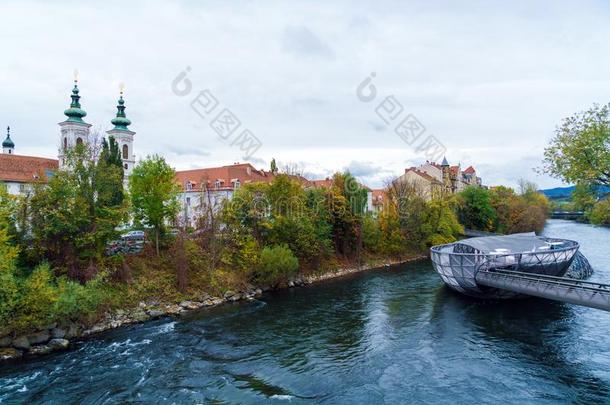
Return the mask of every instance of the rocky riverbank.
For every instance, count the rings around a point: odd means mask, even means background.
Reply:
[[[52,324],[36,332],[12,337],[8,336],[0,337],[0,360],[14,360],[26,356],[40,355],[68,349],[72,341],[82,339],[108,330],[165,316],[177,316],[197,309],[216,306],[221,304],[243,300],[252,300],[273,288],[250,285],[242,291],[236,291],[228,290],[220,297],[205,293],[193,300],[187,300],[176,303],[159,302],[154,300],[140,302],[136,308],[118,309],[106,313],[101,321],[89,326],[76,322],[69,321],[57,324]],[[376,268],[387,267],[426,258],[425,254],[404,260],[389,260],[377,261],[364,265],[340,269],[322,274],[295,278],[276,288],[289,288],[306,286],[310,284]]]

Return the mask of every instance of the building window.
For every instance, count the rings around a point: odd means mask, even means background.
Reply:
[[[240,187],[240,182],[239,180],[235,180],[234,184],[234,188],[236,189]]]
[[[67,139],[68,138],[64,137],[63,142],[63,146],[64,152],[67,148]]]
[[[20,193],[24,193],[26,190],[25,184],[19,184],[19,191]]]
[[[125,145],[123,145],[122,151],[123,159],[128,159],[128,147],[125,143]]]
[[[8,154],[12,154],[12,149],[9,149],[8,152]]]
[[[187,181],[186,184],[186,190],[188,191],[192,191],[192,183],[189,181]]]
[[[220,180],[216,180],[215,183],[215,188],[218,189],[221,187],[221,183]]]
[[[186,205],[189,206],[190,206],[191,202],[191,198],[189,197],[187,197],[186,200]]]
[[[128,165],[126,162],[124,165],[124,169],[127,170],[128,169]]]
[[[78,137],[76,140],[76,145],[79,146],[77,145],[82,145],[83,143],[83,142],[82,138]]]

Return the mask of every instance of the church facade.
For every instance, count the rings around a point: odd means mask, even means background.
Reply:
[[[64,113],[67,119],[59,123],[60,135],[57,159],[22,155],[16,154],[15,135],[11,139],[10,127],[7,127],[7,134],[2,144],[2,154],[0,154],[0,183],[4,183],[9,193],[15,195],[26,193],[34,182],[46,182],[56,170],[66,168],[66,155],[68,150],[80,144],[90,145],[97,141],[91,131],[92,125],[84,121],[87,114],[80,104],[80,91],[76,79],[71,94],[71,103]],[[108,137],[113,137],[119,146],[126,180],[131,173],[135,164],[135,156],[133,148],[134,137],[135,133],[128,128],[131,122],[125,115],[125,103],[122,90],[117,105],[117,114],[111,121],[114,127],[106,132]]]

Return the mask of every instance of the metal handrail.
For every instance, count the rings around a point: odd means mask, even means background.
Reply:
[[[492,271],[488,270],[482,270],[485,272],[492,274],[496,274],[503,275],[515,278],[539,281],[551,282],[556,285],[561,285],[569,287],[577,287],[588,290],[599,292],[610,292],[610,284],[597,283],[561,277],[531,273],[515,271],[503,269],[496,269]]]

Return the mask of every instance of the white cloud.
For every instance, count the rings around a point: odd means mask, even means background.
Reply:
[[[196,90],[208,88],[263,142],[255,161],[263,167],[273,156],[279,161],[299,162],[308,173],[322,176],[355,164],[379,168],[379,173],[367,172],[364,180],[378,187],[388,173],[397,173],[423,160],[374,114],[374,104],[361,103],[355,96],[356,86],[374,70],[380,97],[392,94],[447,146],[449,161],[476,166],[487,184],[513,183],[517,177],[528,177],[547,187],[560,184],[556,180],[537,176],[529,168],[538,165],[545,145],[562,118],[598,102],[606,102],[610,89],[610,42],[609,9],[604,1],[491,3],[474,1],[439,5],[421,1],[352,2],[347,0],[331,3],[287,2],[193,2],[169,3],[158,1],[106,2],[95,5],[71,2],[3,2],[0,6],[0,89],[0,127],[11,125],[18,153],[55,156],[60,122],[68,102],[73,68],[80,69],[82,102],[89,122],[109,129],[120,82],[125,82],[127,112],[137,133],[135,147],[139,158],[151,153],[162,153],[179,168],[244,161],[242,153],[221,140],[189,107],[189,98],[179,98],[170,91],[171,80],[186,66],[192,66],[190,77]]]

